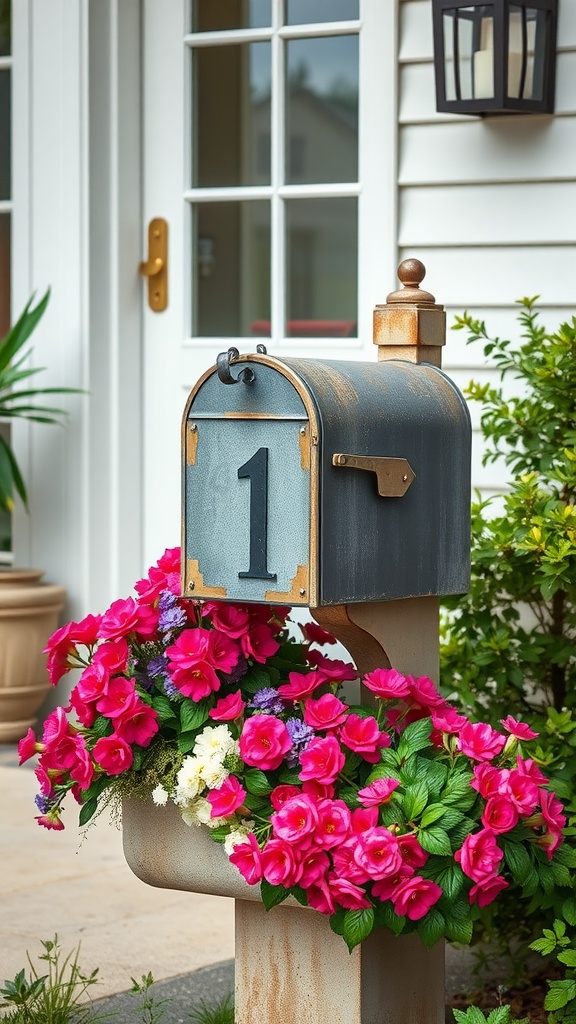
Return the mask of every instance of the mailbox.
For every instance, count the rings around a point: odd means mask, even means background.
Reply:
[[[221,355],[216,366],[205,372],[190,394],[183,416],[183,543],[185,595],[199,598],[315,607],[465,592],[469,587],[470,421],[465,401],[453,382],[436,366],[391,359],[376,363],[271,357],[260,345],[257,354],[240,356],[235,349]]]

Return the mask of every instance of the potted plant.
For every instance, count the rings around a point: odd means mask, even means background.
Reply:
[[[49,681],[43,661],[42,650],[48,637],[56,626],[58,614],[64,606],[66,593],[64,587],[40,583],[42,570],[0,567],[0,742],[14,742],[30,724],[49,687]],[[64,410],[34,403],[38,396],[69,392],[75,389],[34,387],[31,379],[43,369],[26,365],[31,349],[24,346],[43,315],[49,299],[49,290],[35,306],[33,297],[27,304],[20,317],[0,343],[0,425],[15,418],[41,423],[60,423],[65,415]],[[13,509],[16,494],[28,510],[27,490],[7,432],[0,431],[0,515],[6,521]]]

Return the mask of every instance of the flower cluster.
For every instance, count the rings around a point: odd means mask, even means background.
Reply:
[[[194,601],[180,598],[179,549],[169,550],[136,586],[136,597],[114,602],[104,614],[66,625],[54,634],[47,647],[49,673],[54,684],[72,668],[82,669],[67,708],[57,708],[47,719],[39,742],[31,729],[20,744],[21,762],[38,753],[38,822],[61,830],[63,801],[69,790],[80,804],[80,823],[85,824],[110,795],[143,794],[160,806],[173,801],[188,825],[206,826],[250,885],[260,884],[263,901],[268,908],[290,896],[324,914],[352,949],[378,925],[400,932],[417,931],[427,945],[444,935],[459,942],[470,942],[475,915],[504,889],[514,885],[520,897],[539,899],[554,885],[568,885],[572,851],[562,846],[565,816],[528,746],[537,734],[509,715],[499,731],[484,723],[472,723],[443,698],[430,679],[409,677],[393,669],[374,669],[357,686],[355,666],[322,653],[335,639],[314,623],[303,626],[300,642],[285,627],[288,609]],[[344,697],[345,682],[357,688],[356,703]]]

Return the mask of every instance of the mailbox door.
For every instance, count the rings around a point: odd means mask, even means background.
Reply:
[[[201,383],[186,410],[184,424],[184,504],[183,549],[185,553],[184,590],[186,596],[241,602],[306,605],[313,601],[311,566],[313,549],[311,523],[312,502],[311,471],[312,430],[307,409],[291,382],[270,366],[247,363],[254,371],[254,383],[225,386],[214,373]]]

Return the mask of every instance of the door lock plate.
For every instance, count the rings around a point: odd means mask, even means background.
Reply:
[[[154,312],[162,312],[167,308],[168,302],[168,224],[164,218],[155,218],[150,221],[148,228],[148,259],[139,265],[139,273],[148,278],[148,300],[149,308]]]

